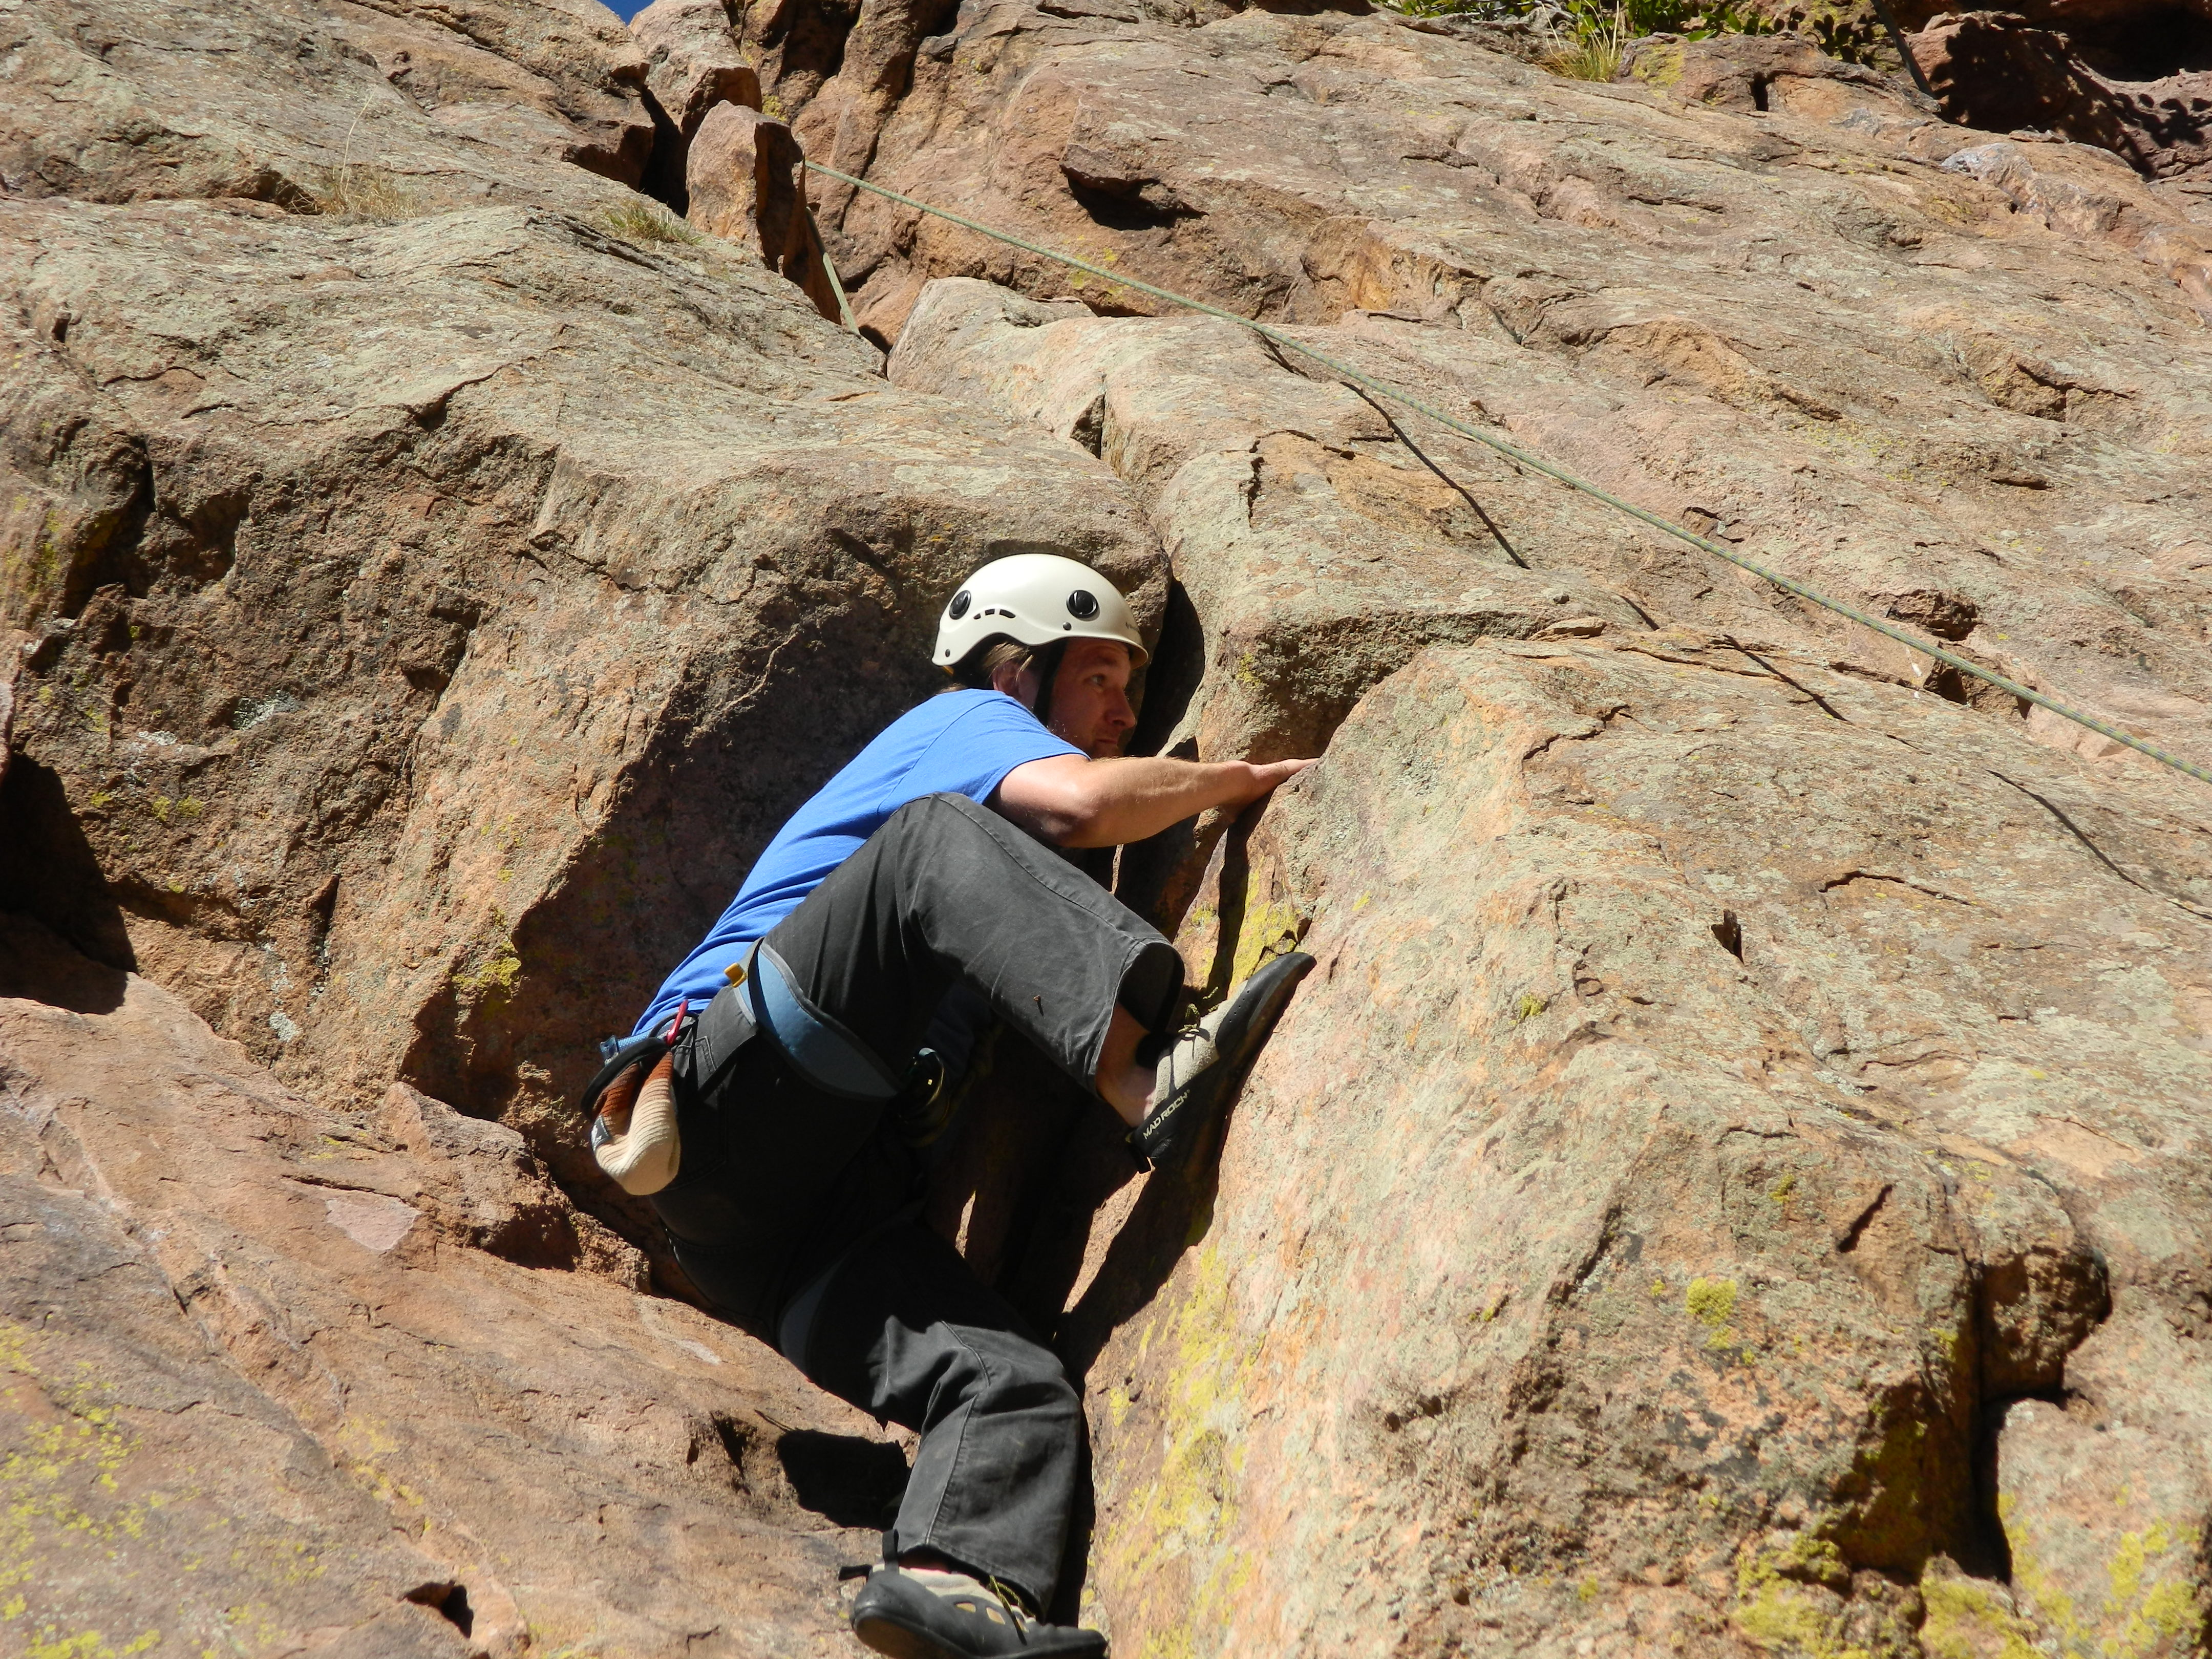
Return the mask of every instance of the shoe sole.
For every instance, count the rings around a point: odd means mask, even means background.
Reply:
[[[1313,957],[1296,951],[1275,958],[1255,970],[1232,1006],[1231,1018],[1238,1028],[1232,1033],[1216,1031],[1217,1042],[1224,1051],[1224,1084],[1231,1083],[1256,1056],[1256,1048],[1272,1031],[1291,992],[1314,967]]]
[[[884,1618],[863,1618],[853,1626],[854,1633],[866,1647],[891,1659],[970,1659],[970,1656],[956,1651],[930,1637]]]
[[[1217,1046],[1216,1074],[1202,1096],[1194,1091],[1185,1098],[1176,1112],[1195,1111],[1194,1127],[1181,1131],[1177,1138],[1202,1133],[1206,1121],[1217,1117],[1237,1091],[1280,1016],[1293,990],[1312,969],[1315,958],[1304,952],[1291,952],[1269,961],[1247,979],[1215,1035]],[[1166,1165],[1179,1165],[1187,1155],[1187,1148],[1164,1153]],[[1146,1168],[1162,1167],[1160,1161],[1145,1154],[1133,1139]]]
[[[865,1616],[853,1624],[854,1633],[865,1645],[890,1659],[975,1659],[970,1651],[949,1645],[931,1636],[888,1618]],[[1030,1646],[1021,1650],[1048,1659],[1063,1655],[1093,1655],[1103,1656],[1105,1647],[1089,1644],[1060,1644],[1049,1646]]]

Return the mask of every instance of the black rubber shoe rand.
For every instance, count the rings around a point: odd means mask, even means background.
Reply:
[[[1214,1033],[1216,1060],[1194,1077],[1190,1085],[1158,1106],[1127,1139],[1140,1166],[1152,1167],[1173,1164],[1219,1108],[1270,1032],[1294,988],[1312,968],[1314,959],[1304,952],[1290,952],[1270,961],[1252,975],[1224,1013]]]
[[[853,1609],[851,1627],[866,1646],[893,1659],[996,1659],[1018,1655],[1022,1659],[1105,1659],[1106,1642],[1099,1632],[1080,1628],[1045,1625],[1012,1615],[988,1591],[948,1597],[927,1589],[896,1566],[872,1571]]]

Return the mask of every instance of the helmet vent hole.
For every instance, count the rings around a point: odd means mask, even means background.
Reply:
[[[1087,590],[1079,589],[1070,594],[1066,601],[1067,612],[1076,619],[1087,621],[1096,617],[1099,614],[1100,605],[1096,595]]]
[[[963,589],[954,595],[948,607],[947,615],[955,621],[963,618],[971,605],[971,595],[967,590]]]

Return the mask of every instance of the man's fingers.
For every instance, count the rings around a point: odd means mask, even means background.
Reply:
[[[1258,776],[1261,793],[1270,790],[1316,763],[1312,758],[1282,760],[1257,766],[1254,769]]]

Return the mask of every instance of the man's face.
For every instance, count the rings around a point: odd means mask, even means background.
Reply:
[[[1118,756],[1137,720],[1127,692],[1132,672],[1128,647],[1116,641],[1076,638],[1063,653],[1048,708],[1048,728],[1094,759]],[[1034,668],[1023,673],[1019,699],[1034,708],[1042,684]]]

